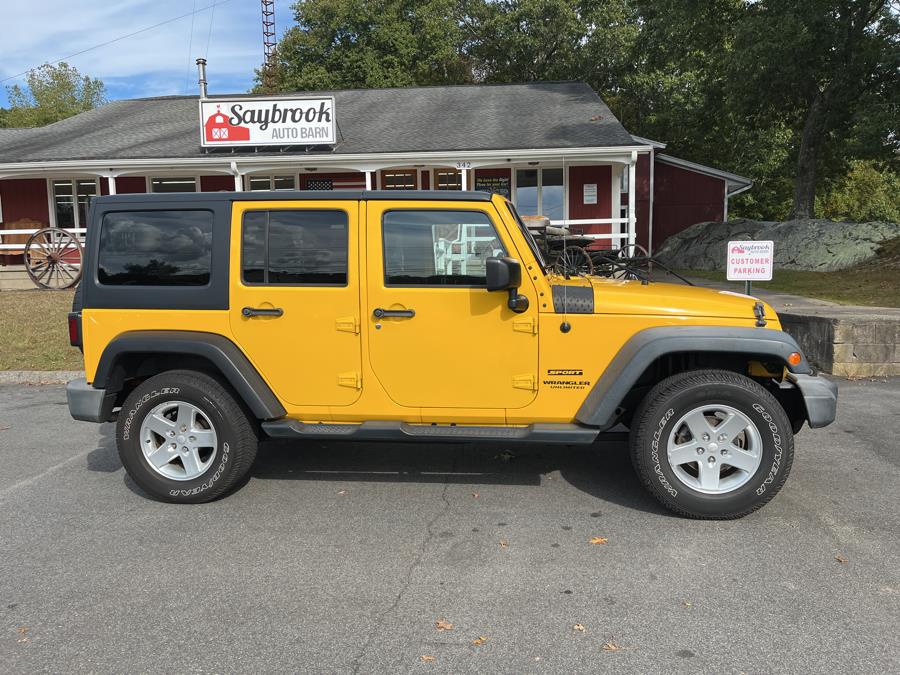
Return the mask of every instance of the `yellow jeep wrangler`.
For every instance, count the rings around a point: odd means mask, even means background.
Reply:
[[[629,427],[633,466],[648,490],[667,508],[691,518],[734,518],[758,509],[775,495],[789,474],[794,436],[806,420],[814,428],[834,421],[836,387],[813,374],[795,341],[782,331],[773,309],[748,296],[686,286],[550,273],[531,234],[506,198],[473,192],[346,192],[215,193],[105,196],[93,203],[85,251],[85,272],[69,322],[74,344],[83,349],[86,378],[67,384],[69,410],[76,420],[117,423],[117,450],[130,477],[152,497],[175,502],[204,502],[225,494],[249,472],[260,437],[378,441],[592,444],[600,433],[619,424]]]

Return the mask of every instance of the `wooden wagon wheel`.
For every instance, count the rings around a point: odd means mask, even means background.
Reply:
[[[24,258],[27,274],[38,287],[57,290],[70,288],[76,285],[81,278],[83,250],[81,244],[75,236],[64,229],[51,227],[42,229],[32,234],[25,245]]]
[[[584,275],[589,275],[593,274],[593,263],[589,255],[582,247],[576,246],[568,246],[559,252],[554,264],[555,271],[560,274],[565,276]]]
[[[649,255],[647,251],[643,246],[636,244],[629,244],[619,249],[615,257],[623,261],[627,261],[634,258],[642,258],[646,260]],[[615,268],[611,275],[612,278],[621,279],[636,279],[640,277],[624,268]]]

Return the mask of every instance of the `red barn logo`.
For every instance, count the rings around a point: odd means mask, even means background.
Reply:
[[[731,248],[731,253],[736,254],[742,254],[746,253],[746,250],[742,247],[738,245],[736,245]]]
[[[217,106],[217,111],[208,118],[205,123],[205,138],[207,142],[236,141],[250,141],[250,129],[246,127],[230,125],[227,116],[219,111],[219,106]]]

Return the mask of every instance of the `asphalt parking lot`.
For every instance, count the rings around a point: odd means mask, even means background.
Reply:
[[[0,399],[0,670],[6,672],[643,672],[898,672],[900,668],[900,421],[900,380],[841,382],[840,418],[831,428],[800,433],[792,475],[780,495],[764,509],[738,522],[695,522],[669,516],[643,493],[630,468],[620,436],[591,448],[264,443],[249,483],[227,499],[201,506],[173,506],[150,501],[127,479],[115,452],[112,428],[71,421],[60,386],[1,386]],[[437,630],[439,619],[453,628]]]

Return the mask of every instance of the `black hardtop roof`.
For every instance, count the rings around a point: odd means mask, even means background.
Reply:
[[[289,190],[291,191],[216,192],[138,193],[98,196],[92,202],[98,205],[140,204],[153,203],[198,203],[246,201],[317,201],[353,200],[362,201],[371,200],[442,201],[475,201],[486,202],[491,200],[492,193],[475,191],[418,190],[345,190],[331,191]]]

